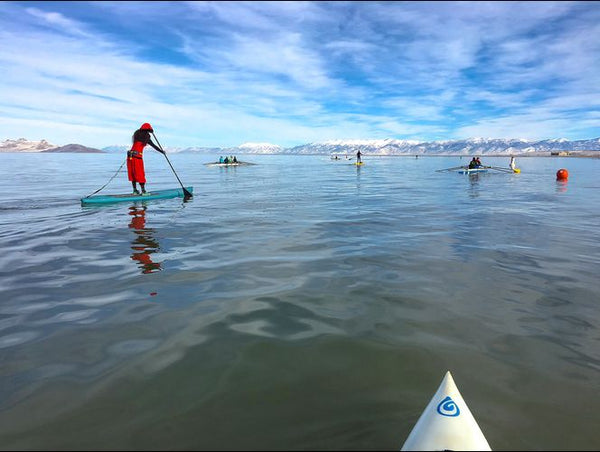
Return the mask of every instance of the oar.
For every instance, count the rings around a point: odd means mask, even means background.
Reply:
[[[152,134],[154,137],[159,147],[163,152],[163,154],[165,157],[170,166],[173,171],[183,190],[185,198],[190,198],[193,196],[192,193],[187,190],[183,185],[167,156],[166,153],[160,144],[154,133],[152,131]]]
[[[495,169],[512,173],[519,172],[521,170],[515,167],[514,169],[510,168],[496,167],[492,167]]]
[[[466,166],[458,166],[456,167],[448,168],[446,169],[436,170],[436,172],[449,171],[457,169],[466,168]]]
[[[495,170],[511,173],[515,172],[511,169],[504,168],[500,167],[488,166],[484,166],[484,168],[494,169]]]

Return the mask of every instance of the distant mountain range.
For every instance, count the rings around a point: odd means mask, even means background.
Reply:
[[[237,147],[209,147],[165,148],[169,153],[197,153],[231,155],[244,154],[328,155],[333,153],[354,154],[359,150],[366,155],[417,155],[430,156],[441,155],[513,155],[517,156],[534,155],[549,155],[563,152],[575,155],[600,156],[600,138],[572,141],[564,139],[555,139],[535,141],[520,139],[498,139],[472,138],[463,140],[439,141],[426,142],[390,139],[380,140],[337,140],[313,143],[287,148],[268,143],[245,143]],[[44,140],[32,141],[21,138],[17,140],[8,139],[0,144],[0,152],[65,152],[88,153],[114,153],[125,152],[131,147],[127,145],[114,145],[99,149],[73,144],[59,147]]]
[[[103,153],[105,152],[99,149],[91,148],[82,145],[76,144],[70,144],[63,146],[59,147],[55,147],[42,151],[43,152],[72,153]]]
[[[24,138],[19,138],[18,140],[12,140],[8,139],[1,143],[0,144],[0,152],[46,152],[69,153],[103,153],[103,150],[92,148],[77,144],[70,144],[63,146],[57,146],[46,141],[47,140],[35,141],[30,141]]]

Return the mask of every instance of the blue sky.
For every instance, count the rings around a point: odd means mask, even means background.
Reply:
[[[600,2],[354,2],[247,1],[237,2],[0,2],[0,140],[24,137],[31,140],[45,139],[56,145],[76,143],[97,147],[129,143],[132,132],[144,122],[150,122],[164,147],[211,146],[236,146],[246,142],[271,143],[286,147],[313,142],[341,139],[400,139],[424,141],[472,138],[585,139],[600,137]]]

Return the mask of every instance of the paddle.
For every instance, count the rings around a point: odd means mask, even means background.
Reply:
[[[193,196],[192,193],[187,190],[183,185],[167,156],[166,153],[160,144],[154,133],[152,131],[152,134],[157,144],[162,151],[166,159],[174,173],[182,188],[184,193],[185,198],[190,198]]]
[[[511,169],[509,169],[500,167],[488,166],[484,166],[484,168],[492,169],[505,172],[511,173],[515,172]]]
[[[466,168],[466,166],[458,166],[456,167],[448,168],[446,169],[436,170],[436,172],[449,171],[457,169]]]

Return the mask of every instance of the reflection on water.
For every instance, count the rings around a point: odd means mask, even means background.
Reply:
[[[471,190],[469,193],[470,197],[473,198],[479,197],[480,174],[478,173],[469,173],[468,176],[470,184],[470,188]]]
[[[562,192],[566,192],[567,188],[567,180],[557,180],[556,183],[556,192],[558,193]]]
[[[146,228],[146,217],[147,205],[133,205],[129,207],[129,214],[132,218],[128,227],[134,230],[135,238],[131,245],[133,252],[131,256],[132,260],[136,261],[144,274],[152,273],[161,270],[161,264],[152,260],[151,255],[160,249],[158,241],[153,237],[154,229],[150,228]]]

